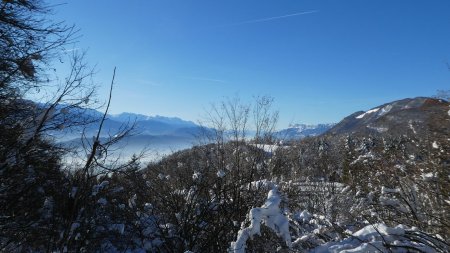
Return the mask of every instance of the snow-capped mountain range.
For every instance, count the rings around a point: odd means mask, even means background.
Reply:
[[[301,139],[307,137],[316,136],[320,135],[324,133],[330,129],[336,124],[334,123],[329,123],[327,124],[318,124],[314,125],[310,124],[292,124],[286,129],[281,130],[276,133],[276,136],[281,139],[286,139],[290,140],[295,139]]]
[[[122,157],[131,157],[132,154],[138,154],[144,149],[151,149],[151,155],[150,160],[173,152],[182,149],[191,147],[198,142],[197,137],[202,134],[204,128],[192,122],[175,117],[152,116],[130,113],[122,113],[114,115],[107,115],[100,137],[104,139],[114,135],[126,128],[133,126],[132,134],[126,138],[119,144]],[[88,138],[97,134],[99,124],[98,120],[104,115],[100,112],[95,110],[89,110],[83,113],[83,116],[87,118],[97,120],[97,121],[88,125],[60,131],[53,131],[51,134],[57,142],[67,145],[78,147],[82,146],[81,138],[83,135]],[[74,110],[68,113],[73,113],[75,117],[80,117],[79,111]]]
[[[130,126],[134,125],[135,140],[137,137],[144,139],[149,136],[158,136],[160,140],[165,139],[161,137],[173,138],[192,139],[207,129],[191,121],[182,119],[177,117],[169,117],[157,115],[151,116],[127,112],[124,113],[107,115],[102,131],[102,136],[106,137],[111,134],[117,132],[126,125]],[[319,124],[315,125],[307,124],[291,124],[285,129],[280,130],[275,133],[276,137],[282,139],[299,139],[310,136],[316,136],[326,132],[336,124]],[[92,136],[96,134],[98,129],[98,123],[93,123],[76,130],[55,132],[54,135],[58,137],[58,141],[66,141],[80,138],[81,131],[84,131],[85,136]],[[89,119],[101,119],[103,114],[96,110],[90,109],[81,113],[79,110],[73,109],[68,113],[73,115],[73,117],[85,117]],[[252,135],[253,131],[248,129],[249,135]]]
[[[292,124],[287,128],[275,132],[275,137],[282,140],[295,140],[322,135],[351,134],[356,135],[379,134],[405,134],[424,135],[430,125],[436,125],[448,129],[445,117],[448,117],[449,106],[447,101],[429,98],[420,97],[411,99],[405,99],[384,104],[366,111],[359,111],[352,114],[337,123],[310,125],[312,124]],[[150,148],[156,152],[166,154],[201,143],[199,137],[209,130],[191,121],[175,117],[155,116],[149,116],[141,114],[127,113],[113,115],[108,115],[103,127],[101,137],[106,138],[113,135],[123,129],[124,125],[134,125],[133,135],[125,140],[126,144],[121,149],[128,154],[132,154],[138,152],[144,148]],[[77,128],[58,130],[51,133],[57,142],[81,146],[81,135],[89,138],[97,134],[98,122]],[[92,119],[99,119],[104,115],[100,112],[91,109],[81,113],[75,109],[68,112],[68,117],[84,117]],[[250,137],[253,131],[248,131]]]
[[[157,122],[175,126],[186,127],[194,127],[198,126],[194,122],[181,119],[177,117],[167,117],[158,115],[152,116],[147,116],[147,115],[125,112],[123,113],[110,115],[109,117],[110,119],[122,122],[134,121],[139,122]]]

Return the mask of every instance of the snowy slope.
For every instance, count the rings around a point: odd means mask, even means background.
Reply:
[[[362,135],[372,133],[378,134],[387,132],[391,134],[406,134],[410,132],[416,134],[421,134],[430,123],[435,122],[441,122],[446,124],[446,117],[448,117],[448,110],[449,102],[438,99],[422,97],[404,99],[381,105],[366,111],[355,112],[344,119],[329,130],[328,133],[339,134],[358,133]]]

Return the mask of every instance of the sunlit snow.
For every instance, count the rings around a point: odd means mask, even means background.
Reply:
[[[374,108],[376,109],[372,109],[356,117],[356,119],[362,119],[365,115],[377,112],[380,108]]]

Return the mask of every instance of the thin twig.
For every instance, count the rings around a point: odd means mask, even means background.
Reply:
[[[85,165],[84,170],[85,175],[87,175],[88,170],[93,160],[96,153],[97,149],[100,145],[99,139],[103,125],[106,119],[112,98],[112,93],[114,84],[116,69],[116,67],[114,67],[113,75],[112,80],[110,85],[110,89],[108,101],[106,109],[104,113],[96,136],[94,142],[92,146],[92,149],[88,159]]]

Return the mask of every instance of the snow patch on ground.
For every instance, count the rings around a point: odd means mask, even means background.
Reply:
[[[266,179],[262,179],[262,180],[253,181],[249,183],[246,187],[247,188],[259,189],[263,188],[264,189],[270,189],[274,187],[275,187],[275,183]]]
[[[394,193],[399,193],[400,191],[400,189],[394,189],[382,186],[381,192],[383,193],[381,194]]]
[[[372,109],[356,117],[356,119],[361,119],[368,114],[374,113],[378,111],[380,108],[374,108],[376,109]]]
[[[384,107],[383,107],[379,113],[377,114],[380,116],[384,115],[390,111],[393,107],[392,105],[388,105]]]
[[[217,176],[217,177],[221,178],[225,176],[226,175],[224,171],[223,170],[219,170],[219,172],[218,170],[216,174]]]
[[[408,121],[410,129],[412,130],[414,134],[417,134],[416,129],[415,131],[415,127],[414,129],[412,122],[413,124],[412,120],[409,120],[409,123]]]
[[[270,154],[275,152],[279,147],[278,145],[262,144],[252,144],[256,147],[260,149],[265,150],[263,151]]]
[[[435,173],[431,172],[427,173],[425,173],[421,174],[421,178],[422,177],[424,181],[432,181],[436,179],[437,179],[437,177]]]
[[[367,127],[371,129],[375,130],[380,133],[381,133],[385,132],[389,130],[389,128],[385,127],[380,127],[372,126],[368,125]]]
[[[362,155],[359,155],[358,158],[353,161],[352,161],[350,165],[353,165],[360,162],[365,163],[366,163],[371,160],[374,160],[376,158],[374,154],[371,151],[367,153]]]
[[[436,141],[435,140],[432,144],[432,146],[434,149],[438,149],[439,147]]]
[[[313,218],[313,217],[314,216],[307,211],[305,210],[300,213],[295,215],[294,216],[296,220],[300,220],[304,222],[307,222]]]
[[[193,176],[192,174],[192,179],[195,180],[200,180],[201,178],[201,173],[197,171],[194,171]]]

